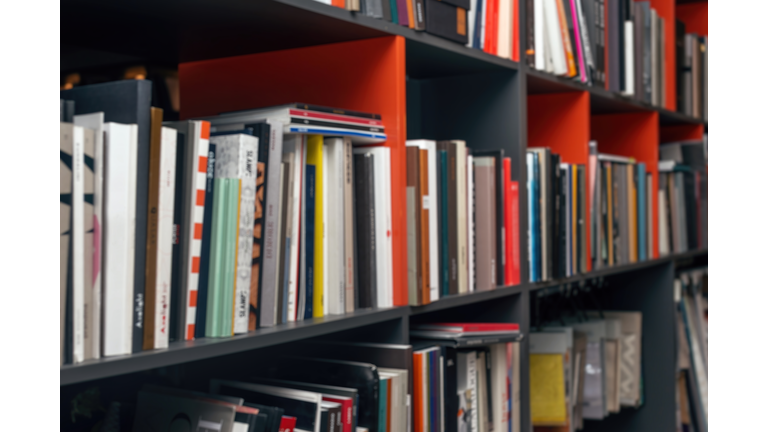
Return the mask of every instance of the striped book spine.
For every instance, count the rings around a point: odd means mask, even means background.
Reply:
[[[197,146],[191,150],[197,152],[197,163],[194,167],[193,185],[194,191],[194,199],[189,202],[192,221],[188,226],[189,231],[187,235],[190,240],[188,251],[189,273],[187,277],[187,287],[186,340],[194,340],[199,275],[205,199],[206,181],[210,132],[210,123],[206,121],[200,121],[195,123],[195,132],[199,138]]]

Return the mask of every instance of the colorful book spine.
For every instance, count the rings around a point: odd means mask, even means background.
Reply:
[[[242,334],[248,332],[253,240],[253,218],[256,196],[256,184],[258,149],[259,144],[258,138],[245,135],[238,135],[243,142],[240,147],[238,176],[241,180],[239,188],[238,215],[238,227],[235,293],[233,316],[233,334]]]
[[[511,258],[512,276],[511,285],[517,285],[521,283],[520,252],[519,247],[520,243],[519,202],[519,186],[517,181],[512,181],[510,184],[510,203],[512,219],[511,238]]]
[[[315,182],[314,193],[315,197],[314,214],[314,242],[313,247],[314,251],[313,274],[313,306],[312,304],[313,317],[323,317],[324,294],[323,253],[323,153],[323,137],[319,135],[311,135],[307,137],[307,165],[313,165],[315,172]]]
[[[512,285],[513,274],[512,257],[513,242],[512,225],[512,206],[507,204],[504,208],[504,229],[506,246],[505,247],[506,260],[504,270],[504,280],[499,282],[499,284]],[[503,166],[505,201],[510,204],[512,200],[511,173],[511,158],[506,157],[503,161]]]
[[[186,302],[186,317],[185,340],[194,340],[196,332],[195,326],[198,322],[204,327],[204,322],[196,321],[198,302],[198,289],[201,279],[202,236],[204,225],[205,201],[208,196],[207,190],[208,160],[210,153],[209,141],[210,135],[210,123],[206,121],[195,121],[193,128],[194,137],[188,137],[192,144],[191,148],[186,149],[191,152],[192,164],[187,165],[188,172],[185,183],[190,186],[186,193],[188,198],[185,202],[188,208],[189,215],[184,218],[188,223],[183,227],[186,231],[183,235],[187,237],[186,248]]]

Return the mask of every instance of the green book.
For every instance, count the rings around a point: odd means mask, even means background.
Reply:
[[[208,312],[206,316],[206,337],[215,337],[232,336],[232,310],[235,262],[235,251],[237,236],[237,217],[239,186],[239,179],[217,178],[214,181],[214,201],[213,228],[211,242],[211,254],[209,278]]]
[[[387,431],[387,423],[388,401],[388,382],[390,379],[390,377],[380,377],[379,390],[379,420],[378,431]]]

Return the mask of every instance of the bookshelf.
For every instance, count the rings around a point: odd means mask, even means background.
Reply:
[[[667,39],[666,98],[663,109],[621,95],[530,69],[525,64],[507,60],[427,34],[309,0],[147,0],[129,1],[61,0],[61,73],[144,61],[179,69],[181,88],[181,119],[213,114],[241,103],[240,109],[297,101],[380,113],[390,138],[386,145],[392,150],[394,265],[395,285],[406,284],[405,203],[405,140],[463,138],[472,149],[501,149],[513,159],[512,178],[524,184],[526,148],[546,145],[563,156],[564,162],[587,164],[589,139],[599,140],[601,151],[634,157],[645,163],[657,187],[658,144],[685,139],[701,139],[708,125],[704,121],[675,111],[674,38]],[[94,382],[109,383],[129,395],[148,370],[174,374],[178,383],[199,382],[230,366],[236,369],[251,356],[275,354],[295,342],[313,337],[408,344],[409,325],[433,320],[518,322],[524,334],[531,329],[531,304],[540,292],[601,279],[612,281],[603,305],[643,311],[644,336],[656,349],[644,351],[646,405],[637,410],[625,410],[603,422],[587,422],[585,430],[649,430],[651,425],[666,429],[674,427],[674,353],[672,286],[675,266],[707,263],[707,249],[661,256],[655,243],[652,260],[605,268],[563,279],[528,284],[527,266],[521,266],[523,284],[446,297],[425,306],[407,307],[407,299],[395,299],[396,307],[302,321],[265,328],[236,337],[172,343],[169,348],[63,366],[60,370],[61,398]],[[674,16],[702,35],[707,33],[707,2],[652,0],[651,5],[667,20],[667,34],[674,34]],[[529,417],[527,345],[524,338],[521,355],[522,431],[532,430]],[[526,189],[520,188],[520,228],[527,227]],[[520,261],[527,262],[527,238],[520,232]],[[520,17],[525,15],[525,1],[520,1]],[[654,240],[659,226],[654,221]]]

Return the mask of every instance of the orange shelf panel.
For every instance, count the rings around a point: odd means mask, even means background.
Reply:
[[[665,126],[660,128],[660,143],[664,143],[681,141],[692,140],[703,140],[704,126],[700,124],[698,125],[683,125]]]
[[[573,164],[583,164],[585,168],[585,178],[589,178],[589,167],[590,111],[589,94],[584,92],[561,93],[534,95],[530,95],[527,100],[528,106],[528,147],[548,147],[555,153],[559,154],[563,162]],[[590,223],[587,219],[587,250],[590,250]],[[590,198],[588,193],[586,199],[587,208],[590,208]],[[591,260],[587,260],[587,269],[591,270]]]
[[[601,115],[591,116],[591,138],[597,141],[599,152],[635,158],[638,162],[643,162],[646,166],[646,171],[651,173],[653,190],[658,191],[659,120],[657,112],[645,112],[641,113],[632,113]],[[657,218],[658,210],[658,196],[655,192],[652,196],[653,218],[653,257],[658,259],[658,222]]]
[[[695,33],[700,36],[704,36],[708,35],[708,1],[703,1],[701,2],[689,3],[678,5],[676,8],[676,17],[685,24],[687,33]]]
[[[377,113],[381,114],[388,138],[385,145],[391,149],[392,179],[394,304],[398,306],[407,305],[407,255],[405,206],[405,151],[406,129],[405,40],[400,35],[363,40],[180,64],[179,71],[182,119],[213,115],[224,112],[299,102]]]

